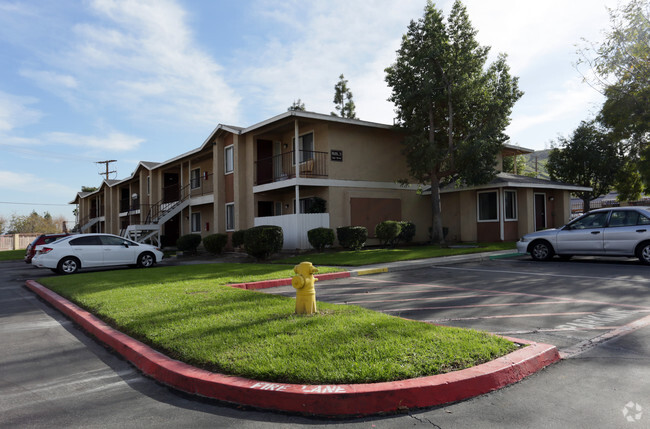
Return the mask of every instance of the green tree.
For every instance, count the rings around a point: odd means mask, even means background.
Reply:
[[[505,55],[499,55],[495,62],[487,66],[488,47],[480,46],[475,37],[476,33],[469,20],[466,9],[459,0],[455,2],[445,24],[441,11],[429,0],[421,19],[411,22],[398,50],[396,62],[386,69],[386,80],[392,91],[390,99],[396,106],[397,124],[405,130],[404,150],[411,175],[421,183],[431,185],[432,224],[432,242],[444,242],[439,189],[441,184],[459,180],[469,185],[489,182],[494,177],[496,158],[507,138],[504,133],[513,106],[523,93],[518,90],[517,78],[510,75]]]
[[[0,234],[4,232],[6,227],[7,227],[8,223],[7,219],[3,216],[0,216]]]
[[[287,111],[304,111],[306,110],[305,105],[302,101],[301,103],[301,99],[299,99],[296,101],[295,99],[292,105],[287,108]]]
[[[84,192],[93,192],[98,190],[99,189],[98,187],[84,186],[82,184],[81,191]]]
[[[589,82],[606,96],[598,120],[611,129],[614,137],[623,142],[625,152],[631,164],[636,164],[638,174],[620,176],[623,182],[617,184],[617,189],[637,189],[642,185],[632,183],[633,178],[644,181],[646,188],[650,188],[650,151],[648,139],[650,135],[650,4],[645,0],[632,0],[616,9],[610,9],[610,27],[601,43],[590,43],[579,50],[580,58],[578,65],[587,65],[594,77]],[[633,165],[625,165],[630,173],[633,169]]]
[[[575,193],[583,202],[583,211],[588,213],[590,206],[590,201],[608,193],[611,189],[619,171],[624,164],[619,144],[612,139],[612,135],[592,121],[588,122],[583,121],[574,131],[569,139],[559,138],[559,147],[554,148],[550,153],[546,167],[552,180],[570,183],[592,188],[592,191],[584,191]]]
[[[355,106],[353,99],[352,101],[353,96],[351,90],[347,87],[348,80],[345,79],[343,73],[339,77],[339,82],[334,86],[335,91],[334,100],[335,108],[336,112],[331,112],[331,115],[345,118],[356,119]]]
[[[11,233],[52,233],[61,232],[63,228],[63,224],[65,220],[62,216],[55,219],[47,212],[42,216],[34,211],[29,215],[12,215],[8,228]]]
[[[503,158],[502,163],[502,171],[508,173],[515,174],[515,158],[516,160],[516,175],[525,175],[527,167],[526,159],[522,156],[508,156]]]

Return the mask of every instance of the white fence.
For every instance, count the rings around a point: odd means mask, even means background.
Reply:
[[[265,217],[259,217],[254,219],[254,226],[269,225],[279,226],[283,229],[284,242],[283,249],[310,249],[311,247],[308,241],[307,232],[312,229],[320,227],[329,228],[329,213],[320,213],[318,214],[299,214]]]
[[[41,234],[35,233],[37,234],[12,234],[0,235],[0,251],[11,250],[25,249],[34,239]]]

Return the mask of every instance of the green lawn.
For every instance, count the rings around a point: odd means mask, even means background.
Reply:
[[[438,326],[398,318],[352,306],[318,303],[320,313],[313,316],[298,316],[294,314],[295,299],[227,287],[223,284],[291,276],[291,266],[251,264],[210,264],[113,271],[44,278],[40,281],[57,292],[92,312],[116,328],[150,345],[171,357],[212,371],[273,382],[319,384],[381,382],[438,374],[476,365],[513,351],[517,346],[503,339],[476,331]]]
[[[0,251],[0,261],[19,260],[20,260],[24,259],[26,250],[24,249],[19,249],[21,250],[16,250]]]
[[[414,246],[391,249],[378,248],[374,249],[365,249],[358,251],[335,251],[320,253],[308,253],[293,257],[274,261],[281,264],[296,263],[307,260],[316,265],[345,266],[358,266],[399,261],[421,259],[455,255],[504,250],[515,250],[517,245],[513,242],[498,242],[496,243],[479,243],[474,247],[444,248],[438,245]]]

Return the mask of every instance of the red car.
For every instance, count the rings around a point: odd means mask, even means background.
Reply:
[[[25,257],[24,259],[25,263],[30,264],[35,253],[35,247],[38,245],[48,244],[59,239],[60,238],[71,235],[67,233],[60,233],[56,234],[43,234],[37,237],[32,243],[27,246],[26,251]]]

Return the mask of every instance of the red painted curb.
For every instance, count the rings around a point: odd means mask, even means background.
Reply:
[[[291,278],[287,278],[283,279],[279,279],[245,283],[233,284],[228,285],[236,288],[251,290],[255,290],[276,287],[283,286],[287,286],[291,285]],[[344,272],[330,273],[315,275],[316,278],[321,281],[326,280],[330,280],[350,277],[351,276],[350,272],[346,271]]]
[[[261,382],[240,377],[228,376],[209,372],[172,359],[154,350],[142,343],[110,327],[96,317],[33,280],[27,280],[27,287],[69,317],[102,342],[111,347],[147,375],[162,383],[182,391],[237,404],[275,410],[322,416],[355,416],[394,412],[407,409],[428,407],[462,400],[488,392],[518,381],[527,376],[560,359],[559,354],[555,346],[509,338],[511,340],[528,346],[490,362],[470,368],[440,375],[383,383],[343,385],[303,385]]]

